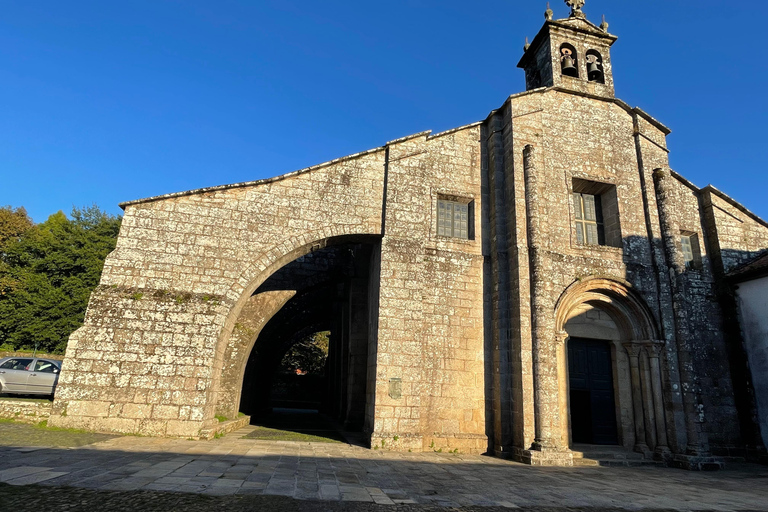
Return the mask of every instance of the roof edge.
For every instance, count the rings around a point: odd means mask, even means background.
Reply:
[[[276,176],[259,180],[207,187],[172,193],[123,202],[117,204],[124,211],[126,207],[135,205],[186,196],[205,193],[259,185],[271,183],[299,175],[342,162],[359,158],[366,155],[384,151],[385,147],[382,146],[349,155],[319,164]]]
[[[725,278],[734,283],[739,283],[759,279],[763,277],[768,277],[768,264],[752,269],[746,269],[750,266],[768,257],[768,250],[764,250],[753,258],[727,273]]]
[[[760,224],[767,228],[768,228],[768,222],[766,221],[726,194],[710,184],[700,190],[705,192],[709,192],[717,196],[742,212]]]
[[[477,121],[472,123],[471,123],[447,130],[433,134],[428,135],[427,140],[431,140],[440,137],[452,134],[459,131],[477,126],[482,125],[484,121]]]
[[[694,184],[686,178],[682,176],[682,175],[675,171],[670,168],[670,174],[675,178],[679,180],[683,184],[691,189],[695,192],[700,193],[702,189]]]
[[[488,116],[489,117],[502,108],[510,100],[527,95],[537,93],[543,93],[552,90],[560,92],[616,104],[629,113],[638,115],[659,129],[665,136],[670,134],[672,130],[662,123],[638,107],[631,107],[629,104],[618,98],[609,98],[584,92],[577,91],[558,86],[549,86],[547,87],[541,87],[513,94],[507,97],[500,107],[491,111]]]
[[[432,130],[427,130],[420,132],[409,135],[386,142],[385,147],[391,145],[400,143],[416,138],[422,137],[427,138],[432,132]]]

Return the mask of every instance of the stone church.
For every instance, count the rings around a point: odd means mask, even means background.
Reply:
[[[570,17],[556,20],[548,8],[544,25],[527,47],[518,65],[526,74],[526,91],[510,96],[482,121],[441,133],[424,132],[395,140],[377,148],[273,178],[171,194],[123,203],[125,215],[115,251],[107,257],[100,284],[91,297],[84,325],[70,337],[50,425],[161,436],[207,437],[218,431],[221,419],[256,413],[269,407],[269,391],[277,365],[291,347],[310,333],[331,331],[323,398],[325,411],[378,448],[488,453],[533,464],[572,465],[584,446],[600,445],[690,469],[717,467],[729,457],[755,457],[764,452],[752,386],[727,273],[768,248],[768,224],[713,186],[699,188],[669,168],[666,125],[615,97],[611,48],[617,37],[586,19],[583,0],[568,0]]]

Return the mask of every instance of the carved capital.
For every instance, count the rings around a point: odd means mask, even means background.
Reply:
[[[659,358],[664,348],[664,342],[655,341],[650,343],[650,344],[646,346],[649,357],[654,358]]]
[[[558,346],[562,345],[566,342],[569,337],[568,333],[564,331],[562,331],[555,334],[555,341]]]
[[[635,341],[629,341],[631,342],[626,342],[622,344],[631,358],[636,359],[638,358],[641,351],[643,347],[643,345]]]

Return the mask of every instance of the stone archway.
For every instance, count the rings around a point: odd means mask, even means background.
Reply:
[[[569,349],[572,343],[583,347],[588,342],[598,349],[601,345],[609,349],[611,379],[617,431],[616,443],[649,456],[654,451],[664,453],[669,452],[664,411],[660,359],[663,343],[660,339],[654,318],[648,307],[628,283],[606,278],[592,277],[575,282],[561,295],[556,308],[556,326],[561,342],[558,353],[561,419],[564,442],[570,446],[573,442],[573,410],[570,372],[575,371],[573,363],[569,364]],[[599,354],[590,356],[599,360]]]
[[[331,387],[324,393],[324,410],[347,425],[361,428],[366,406],[367,355],[369,351],[370,335],[367,323],[370,316],[368,309],[368,289],[371,279],[378,280],[378,270],[370,268],[372,255],[378,246],[379,236],[340,236],[309,244],[296,256],[295,251],[276,261],[284,264],[264,279],[262,273],[255,279],[258,286],[239,311],[223,349],[222,366],[215,404],[217,416],[231,418],[242,412],[250,413],[268,410],[270,406],[270,391],[277,367],[287,351],[310,332],[331,331],[328,383]],[[254,286],[246,286],[246,294]],[[284,263],[289,256],[295,259]]]

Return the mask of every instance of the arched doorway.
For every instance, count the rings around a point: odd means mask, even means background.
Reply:
[[[660,360],[663,344],[660,339],[653,316],[646,304],[631,288],[629,284],[610,279],[594,277],[580,280],[569,287],[560,299],[557,306],[557,328],[565,342],[560,355],[566,376],[560,381],[562,406],[568,413],[563,415],[563,432],[567,433],[569,445],[580,444],[619,445],[650,456],[653,450],[668,451],[661,378]]]

